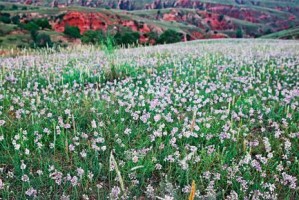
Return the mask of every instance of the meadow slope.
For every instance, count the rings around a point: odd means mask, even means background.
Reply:
[[[82,6],[76,1],[66,6],[66,1],[59,1],[58,8],[53,8],[48,4],[52,1],[41,1],[36,3],[31,2],[31,5],[27,5],[22,2],[17,1],[13,2],[0,0],[0,47],[7,48],[13,47],[18,48],[30,47],[34,39],[31,35],[29,29],[24,28],[26,24],[38,19],[46,19],[50,24],[52,28],[38,29],[38,31],[49,35],[56,44],[62,46],[80,43],[80,40],[75,40],[63,33],[67,25],[79,27],[81,34],[89,30],[95,30],[107,33],[121,32],[122,33],[131,30],[139,33],[139,44],[156,44],[159,36],[168,29],[172,29],[180,33],[181,37],[181,41],[191,40],[221,38],[234,38],[238,37],[249,38],[258,38],[263,36],[275,38],[280,37],[281,34],[288,34],[284,38],[298,38],[297,33],[294,29],[299,25],[299,1],[283,1],[279,0],[275,1],[266,0],[262,1],[242,1],[242,4],[232,0],[222,1],[215,0],[195,1],[176,1],[181,3],[164,7],[159,6],[160,10],[152,7],[145,10],[147,4],[155,1],[131,1],[136,7],[128,10],[118,9],[116,1],[110,6],[111,1],[101,1],[103,4],[94,4],[96,1],[88,1],[93,4]]]
[[[199,42],[191,42],[160,46],[125,49],[99,48],[82,46],[54,51],[50,49],[32,52],[24,51],[22,56],[0,58],[0,197],[6,199],[186,199],[194,193],[196,199],[298,199],[299,145],[299,43],[295,41],[265,40],[206,40]]]

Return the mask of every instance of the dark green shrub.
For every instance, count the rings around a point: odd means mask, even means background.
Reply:
[[[241,28],[238,28],[236,32],[236,38],[243,38],[243,32]]]
[[[273,30],[269,28],[269,30],[268,28],[265,32],[265,34],[269,34],[273,33]]]
[[[79,38],[81,37],[80,30],[78,27],[74,26],[67,26],[69,25],[65,26],[64,34],[72,38]]]
[[[23,10],[27,10],[27,8],[28,7],[24,6],[20,9]]]
[[[38,31],[39,30],[39,26],[34,22],[29,22],[29,23],[22,25],[22,28],[26,30],[31,32],[32,31]]]
[[[40,33],[39,35],[38,33],[34,42],[36,47],[41,47],[39,48],[46,47],[52,47],[53,45],[53,44],[49,35],[44,33]]]
[[[19,24],[20,22],[20,16],[18,15],[11,17],[11,22],[14,24]]]
[[[18,6],[16,5],[12,5],[12,8],[10,9],[14,10],[18,10]]]
[[[49,23],[48,19],[44,18],[39,18],[41,19],[36,19],[34,22],[42,29],[51,29],[52,28],[50,24]]]
[[[149,35],[148,36],[150,40],[154,40],[157,41],[159,37],[159,35],[155,32],[151,32],[147,34]]]
[[[147,44],[153,44],[157,43],[157,41],[159,37],[158,33],[154,32],[150,32],[143,35],[148,38],[148,40]]]
[[[124,45],[122,46],[128,47],[129,45],[133,45],[138,43],[140,35],[138,32],[134,32],[130,30],[129,31],[121,32],[123,33],[117,32],[114,37],[114,38],[116,45]]]
[[[30,34],[33,41],[35,42],[38,35],[38,31],[37,30],[34,30],[30,31]]]
[[[0,5],[0,11],[5,10],[5,6],[4,5]]]
[[[11,23],[10,14],[8,13],[0,13],[0,21],[7,24]]]
[[[82,43],[87,44],[98,44],[102,42],[102,40],[103,42],[105,37],[103,33],[104,32],[90,30],[86,31],[82,36],[81,39]]]
[[[6,31],[5,31],[1,29],[0,30],[0,36],[5,36],[7,34]]]
[[[167,30],[163,33],[160,36],[157,42],[157,43],[162,44],[167,44],[179,42],[181,41],[181,34],[173,30],[169,29]]]

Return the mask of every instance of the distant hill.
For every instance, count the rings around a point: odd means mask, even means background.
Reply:
[[[298,7],[299,1],[297,0],[5,0],[2,2],[21,3],[29,5],[46,6],[50,6],[54,3],[61,6],[64,5],[91,7],[104,7],[117,8],[127,10],[133,10],[149,8],[154,8],[159,9],[175,7],[188,8],[199,8],[205,6],[205,4],[216,4],[237,6],[252,7],[258,8],[257,7],[277,9],[283,9],[285,8],[289,10],[295,7]]]

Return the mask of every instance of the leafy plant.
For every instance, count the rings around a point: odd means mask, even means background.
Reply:
[[[34,22],[42,29],[51,29],[52,28],[50,24],[49,23],[48,19],[44,18],[38,18],[40,19],[36,19]]]
[[[157,43],[162,44],[167,44],[179,42],[181,41],[181,34],[173,30],[169,29],[167,30],[163,33],[160,36],[157,42]]]
[[[82,43],[87,44],[99,44],[104,40],[105,36],[104,36],[103,32],[99,31],[89,30],[84,33],[83,34],[81,38]]]
[[[8,13],[0,13],[0,21],[7,24],[11,23],[10,14]]]
[[[243,38],[243,30],[240,28],[238,28],[236,32],[236,38]]]
[[[67,25],[68,26],[65,26],[64,34],[72,38],[79,38],[81,37],[80,30],[79,28],[75,26],[71,26]]]
[[[39,35],[38,33],[34,42],[37,48],[38,47],[52,47],[53,45],[53,44],[49,35],[45,33],[39,33]]]
[[[18,6],[16,5],[12,5],[12,8],[10,9],[14,10],[18,10]]]
[[[126,47],[130,46],[131,45],[137,44],[140,36],[141,35],[137,32],[132,31],[130,30],[126,30],[128,31],[121,32],[117,32],[114,37],[115,43],[118,45],[122,45]]]
[[[18,15],[14,15],[16,16],[11,17],[11,22],[14,24],[19,24],[20,22],[20,16]]]
[[[31,32],[34,31],[38,31],[39,30],[39,26],[34,22],[33,21],[26,24],[22,25],[22,27],[26,30]]]

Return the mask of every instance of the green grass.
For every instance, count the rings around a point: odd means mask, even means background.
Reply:
[[[281,31],[262,36],[261,38],[268,39],[299,39],[299,28],[292,28],[290,29]]]
[[[1,22],[0,23],[0,36],[6,35],[11,32],[17,29],[17,25],[11,24],[5,24]]]
[[[13,35],[8,35],[0,37],[0,42],[1,40],[0,46],[7,49],[19,47],[29,47],[29,43],[31,40],[31,36],[28,34],[15,34]]]
[[[165,197],[170,196],[176,199],[188,199],[192,180],[196,183],[196,199],[208,198],[219,199],[227,199],[230,194],[238,194],[238,199],[253,198],[254,191],[259,191],[260,195],[265,197],[291,200],[299,197],[298,190],[291,187],[299,172],[298,151],[299,146],[298,135],[299,115],[297,103],[299,99],[298,88],[298,43],[270,40],[207,40],[201,42],[179,43],[170,45],[129,49],[115,49],[111,47],[78,46],[71,49],[60,49],[59,53],[51,49],[38,49],[29,56],[1,59],[0,79],[0,196],[4,199],[21,199],[32,198],[36,195],[36,199],[60,199],[64,196],[74,199],[86,199],[86,195],[91,199],[118,199],[112,196],[113,191],[119,192],[118,196],[130,199]],[[37,191],[30,197],[30,188]],[[150,186],[155,190],[151,195]]]

